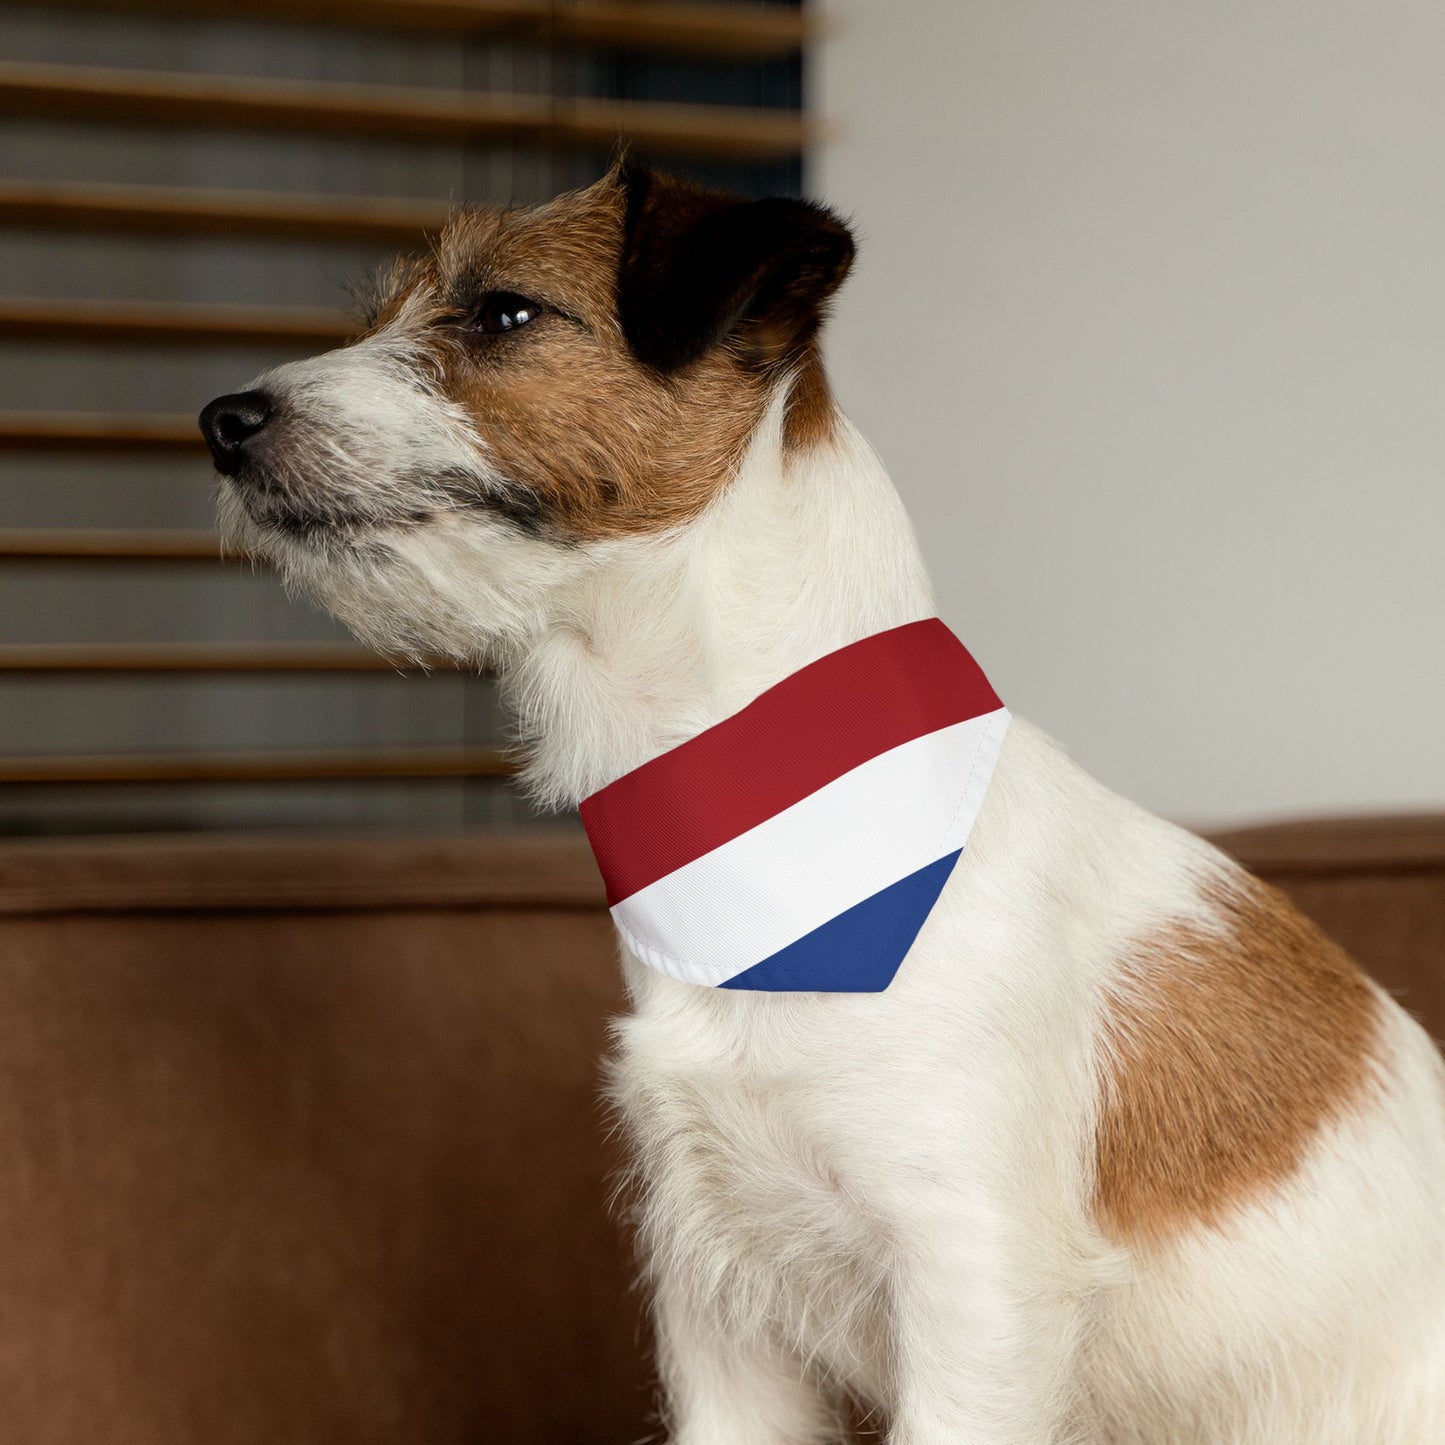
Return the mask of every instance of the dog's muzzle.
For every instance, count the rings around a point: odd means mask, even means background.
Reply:
[[[200,412],[199,425],[213,458],[216,470],[224,476],[235,477],[247,461],[247,448],[266,427],[274,412],[274,400],[266,393],[258,390],[220,396],[211,402]]]

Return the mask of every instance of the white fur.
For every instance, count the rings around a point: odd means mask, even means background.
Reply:
[[[968,849],[893,985],[882,995],[772,995],[679,984],[624,958],[634,1013],[618,1024],[613,1093],[634,1145],[672,1439],[679,1445],[802,1445],[836,1439],[835,1403],[845,1389],[881,1410],[896,1445],[1419,1445],[1445,1440],[1445,1098],[1440,1061],[1420,1030],[1390,1003],[1380,1096],[1320,1137],[1299,1177],[1216,1232],[1200,1228],[1150,1256],[1110,1245],[1090,1217],[1093,1127],[1099,1103],[1100,1013],[1132,942],[1171,919],[1208,921],[1200,885],[1232,867],[1204,843],[1109,795],[1025,723],[1014,724]],[[546,801],[565,805],[729,714],[797,667],[861,636],[934,614],[933,598],[906,518],[877,457],[845,422],[834,442],[784,463],[779,395],[732,484],[700,519],[668,535],[564,548],[468,512],[382,533],[360,551],[260,533],[232,507],[231,523],[372,642],[497,660],[528,746],[530,786]],[[371,397],[366,407],[386,420],[369,467],[393,475],[392,415],[424,403]],[[272,385],[318,386],[318,372],[282,370]],[[341,396],[352,381],[338,371],[324,384]]]

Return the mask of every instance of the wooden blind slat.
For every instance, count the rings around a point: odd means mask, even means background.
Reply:
[[[0,784],[79,784],[276,782],[507,777],[516,771],[511,759],[502,749],[486,747],[432,747],[340,750],[269,750],[262,752],[226,752],[0,756]]]
[[[161,235],[244,235],[291,240],[335,240],[392,247],[416,245],[425,234],[439,231],[448,217],[447,206],[357,197],[323,198],[260,192],[225,192],[162,187],[56,184],[0,180],[0,226]]]
[[[815,29],[797,8],[717,3],[660,4],[653,0],[529,0],[51,0],[71,8],[210,16],[249,20],[469,36],[506,35],[543,44],[586,45],[753,58],[785,57],[799,52]]]
[[[476,142],[607,151],[623,136],[658,151],[728,159],[790,158],[799,155],[813,134],[798,111],[584,98],[509,96],[392,86],[366,86],[25,63],[0,65],[0,114],[63,120],[236,130],[393,137],[436,142]]]
[[[202,644],[178,643],[70,644],[0,644],[0,675],[87,673],[346,673],[397,672],[407,670],[408,664],[395,662],[351,644],[276,642],[275,643],[224,643]]]
[[[326,349],[340,344],[359,329],[356,321],[344,312],[320,308],[264,308],[235,305],[197,305],[178,303],[141,303],[84,299],[36,299],[0,297],[0,340],[37,340],[98,344],[232,345]]]
[[[65,412],[0,412],[0,450],[174,454],[203,454],[206,448],[195,417],[187,415],[144,415]]]
[[[573,0],[570,6],[544,0],[550,13],[541,34],[558,42],[683,51],[718,57],[779,58],[797,54],[820,30],[800,9],[776,5],[747,9],[740,5],[628,3],[623,0]],[[526,6],[534,13],[543,7],[539,3]]]
[[[67,528],[63,529],[0,529],[0,561],[194,561],[214,563],[223,560],[216,535],[210,531],[169,529],[164,530]]]

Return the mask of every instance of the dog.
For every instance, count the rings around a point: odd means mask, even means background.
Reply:
[[[633,1012],[617,1024],[611,1088],[637,1162],[641,1248],[653,1306],[666,1425],[674,1445],[814,1445],[840,1439],[842,1411],[862,1405],[896,1445],[1422,1445],[1445,1437],[1445,1069],[1425,1032],[1280,896],[1201,840],[1111,795],[1030,725],[1015,719],[1005,735],[972,834],[891,983],[879,992],[749,991],[679,982],[622,950]],[[459,211],[429,254],[389,273],[359,341],[269,372],[201,414],[218,473],[222,530],[387,653],[494,666],[518,726],[527,786],[548,806],[573,806],[739,714],[788,677],[859,641],[932,618],[935,604],[909,523],[879,459],[833,403],[819,353],[820,324],[855,254],[845,222],[803,200],[739,200],[621,160],[599,183],[533,209]]]

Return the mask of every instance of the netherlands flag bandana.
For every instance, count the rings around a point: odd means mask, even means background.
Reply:
[[[800,669],[721,722],[626,774],[581,802],[581,817],[604,878],[612,916],[626,946],[640,961],[676,979],[703,985],[771,991],[878,992],[890,984],[950,875],[975,822],[1010,718],[972,656],[937,618],[901,626],[854,642]]]

